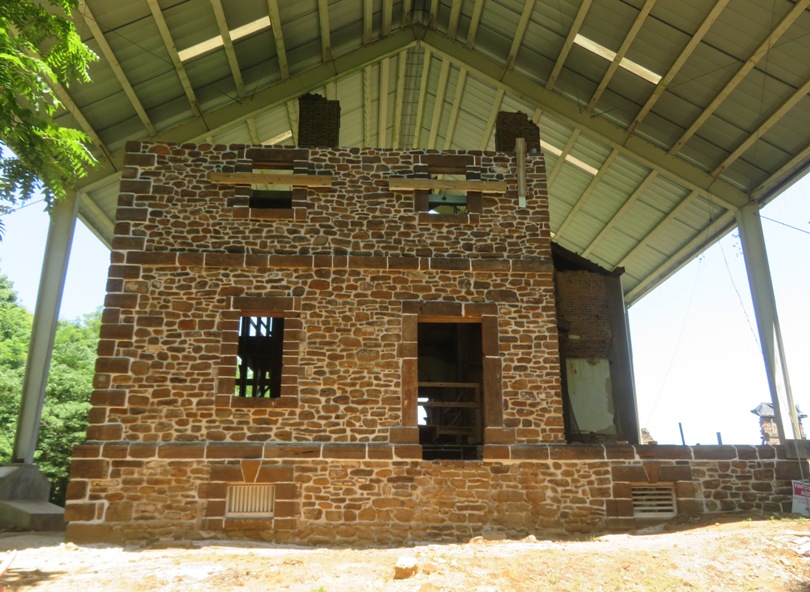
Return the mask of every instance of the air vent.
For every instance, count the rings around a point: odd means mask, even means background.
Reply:
[[[226,517],[272,517],[274,509],[274,485],[232,485],[228,487],[226,510]]]
[[[631,486],[631,491],[634,517],[639,518],[666,518],[676,516],[676,504],[673,485],[669,484],[658,485],[635,485]]]

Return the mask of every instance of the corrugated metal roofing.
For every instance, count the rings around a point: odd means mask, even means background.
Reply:
[[[141,0],[126,3],[86,0],[87,11],[74,17],[80,34],[99,54],[105,41],[120,65],[101,61],[92,67],[93,84],[72,86],[60,122],[82,127],[100,138],[100,165],[81,185],[81,216],[103,239],[111,239],[117,199],[117,179],[125,141],[151,139],[240,143],[267,142],[294,128],[299,94],[316,91],[342,102],[341,143],[348,146],[419,147],[474,149],[494,146],[491,122],[497,110],[523,111],[539,122],[542,141],[563,156],[547,152],[552,227],[559,242],[607,268],[625,266],[624,286],[630,301],[636,300],[733,225],[736,210],[752,200],[765,203],[810,166],[810,102],[806,94],[810,70],[810,0],[657,1],[643,20],[638,20],[646,0],[295,0],[245,0],[221,2],[228,30],[270,15],[277,7],[278,19],[272,26],[232,41],[245,96],[222,46],[180,64],[177,52],[221,34],[210,0]],[[665,78],[657,85],[572,42],[578,33]],[[380,135],[381,97],[386,98],[384,129]],[[121,80],[130,85],[140,105],[132,103]],[[94,38],[90,18],[96,21],[104,40]],[[383,80],[381,62],[387,58],[388,78]],[[586,173],[573,158],[596,170]],[[170,43],[160,35],[164,21]],[[148,121],[137,115],[142,106]]]

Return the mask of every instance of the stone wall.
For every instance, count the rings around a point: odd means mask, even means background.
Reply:
[[[416,376],[403,368],[414,344],[404,336],[407,307],[416,320],[423,303],[437,314],[459,319],[489,317],[496,328],[491,346],[499,392],[497,423],[486,425],[508,431],[505,437],[517,442],[564,442],[543,156],[530,156],[527,169],[532,188],[528,209],[517,209],[513,158],[493,153],[435,153],[346,149],[278,150],[241,147],[131,144],[125,163],[99,351],[88,440],[161,442],[188,441],[390,442],[390,429],[415,425],[416,418],[403,419],[403,383]],[[233,397],[238,320],[242,314],[259,310],[281,314],[286,320],[281,398],[269,400],[247,400]],[[209,173],[237,170],[252,158],[266,161],[293,153],[298,170],[332,178],[332,187],[303,190],[302,213],[292,220],[265,217],[280,210],[253,210],[238,199],[245,187],[210,182]],[[415,211],[415,195],[387,191],[389,176],[412,176],[415,167],[426,177],[432,166],[444,170],[459,163],[474,167],[479,178],[506,181],[510,189],[503,195],[485,195],[482,213],[448,218]]]
[[[130,143],[125,159],[86,444],[75,448],[66,511],[69,538],[76,541],[144,541],[231,536],[307,543],[462,539],[491,530],[518,537],[531,532],[592,531],[629,526],[630,482],[671,480],[682,512],[717,511],[733,499],[738,507],[777,511],[786,501],[782,481],[791,465],[772,448],[725,447],[707,456],[697,448],[565,446],[560,366],[544,161],[540,153],[527,156],[527,208],[518,207],[515,156],[498,153],[150,144]],[[480,323],[483,441],[475,443],[475,461],[423,460],[417,416],[418,323]],[[280,391],[272,399],[235,396],[239,318],[263,314],[285,319]],[[463,175],[469,181],[505,183],[467,191],[468,213],[429,214],[426,191],[390,190],[391,178],[429,179],[441,174]],[[284,208],[251,207],[250,181],[216,178],[217,174],[250,172],[253,168],[293,170],[299,177]],[[230,506],[229,494],[247,487],[271,496],[273,511],[247,517]]]
[[[782,447],[726,446],[538,446],[490,447],[497,458],[474,461],[426,461],[399,459],[390,446],[370,444],[346,446],[330,444],[170,444],[85,444],[76,449],[66,513],[70,541],[147,542],[160,540],[228,537],[313,544],[334,543],[394,544],[409,541],[458,541],[489,532],[515,537],[625,530],[650,522],[633,517],[631,486],[639,484],[669,484],[674,489],[678,514],[682,517],[732,510],[790,512],[792,478],[800,478],[799,462],[785,459]],[[275,483],[276,505],[274,518],[256,519],[224,517],[225,492],[231,483]]]

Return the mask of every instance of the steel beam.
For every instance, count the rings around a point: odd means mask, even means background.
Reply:
[[[197,101],[194,91],[179,55],[179,53],[166,23],[159,5],[158,0],[147,0],[148,5],[172,63],[194,114],[198,118],[202,118],[202,113]]]
[[[154,135],[156,131],[152,123],[134,89],[124,73],[122,68],[89,7],[87,6],[86,2],[82,1],[79,7],[79,11],[99,46],[101,52],[128,98],[138,116],[149,134]]]
[[[762,124],[731,152],[727,158],[712,171],[712,175],[717,177],[746,152],[755,142],[761,138],[792,109],[810,93],[810,78],[776,109]]]
[[[444,104],[450,68],[450,62],[447,60],[442,60],[434,106],[428,142],[428,149],[434,149],[436,145],[439,130],[440,122]]]
[[[236,55],[221,0],[210,0],[217,24],[223,41],[223,45],[239,98],[243,98],[247,95],[241,71]]]
[[[594,190],[608,170],[619,153],[618,149],[614,149],[609,155],[605,161],[600,167],[598,173],[593,177],[591,181],[555,232],[555,238],[559,240],[573,220],[576,215],[584,205],[590,195]]]
[[[12,462],[32,464],[36,447],[59,312],[65,281],[80,199],[74,189],[67,189],[65,197],[55,202],[50,213],[50,222],[43,262],[23,384],[22,396],[16,435],[12,455]]]
[[[619,148],[624,155],[690,189],[696,189],[711,195],[713,199],[730,208],[743,207],[748,201],[748,196],[736,187],[721,179],[716,179],[701,169],[674,155],[668,154],[654,144],[638,136],[625,137],[625,130],[606,119],[585,112],[574,102],[545,88],[521,75],[506,69],[503,65],[480,53],[473,51],[441,34],[431,30],[424,30],[422,42],[440,55],[450,59],[456,64],[476,72],[478,77],[497,87],[508,91],[515,96],[554,115],[558,119],[584,132],[612,148]]]
[[[549,91],[553,90],[566,60],[589,9],[591,5],[591,0],[583,0],[572,24],[568,35],[558,56],[551,74],[544,87]]]
[[[214,134],[250,116],[256,116],[268,110],[288,102],[313,89],[320,88],[337,78],[350,75],[379,60],[406,50],[417,43],[416,31],[410,27],[399,31],[368,46],[364,46],[297,74],[253,94],[248,100],[230,103],[205,115],[205,119],[197,118],[178,125],[144,141],[188,143],[207,134]],[[79,182],[80,189],[116,173],[112,164],[107,166],[98,166]],[[123,161],[124,151],[120,150],[111,156],[111,162],[120,165]]]
[[[801,432],[793,399],[771,277],[767,257],[758,204],[754,202],[736,212],[742,246],[758,330],[780,441],[784,444],[786,439],[802,439]]]
[[[608,68],[586,107],[586,111],[592,111],[602,95],[636,37],[643,24],[653,7],[656,0],[646,0],[615,56]]]
[[[657,84],[653,92],[640,110],[627,130],[626,135],[630,136],[647,115],[700,43],[705,35],[718,18],[730,0],[718,0],[714,7],[704,20],[696,32],[691,36],[689,41],[668,71]]]
[[[277,0],[267,0],[268,8],[268,13],[270,17],[271,25],[271,29],[273,34],[277,57],[279,65],[279,71],[282,79],[286,79],[289,75],[288,63],[279,10]]]
[[[465,68],[461,68],[456,85],[456,91],[454,96],[452,109],[445,138],[444,150],[450,150],[458,119],[462,99],[467,76],[467,71]]]
[[[798,0],[792,9],[772,31],[770,35],[764,40],[732,78],[716,96],[708,106],[701,110],[700,114],[692,124],[670,148],[669,153],[672,154],[680,150],[683,146],[709,118],[723,102],[765,56],[782,35],[788,30],[799,17],[803,15],[810,4],[810,0]]]

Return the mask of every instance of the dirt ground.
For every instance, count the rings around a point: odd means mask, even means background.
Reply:
[[[636,533],[573,539],[482,540],[478,538],[463,544],[420,544],[396,548],[311,548],[228,541],[209,541],[141,549],[64,543],[61,534],[0,533],[0,565],[14,557],[0,584],[5,592],[25,590],[138,592],[145,591],[252,591],[279,590],[309,592],[390,591],[438,592],[443,591],[642,591],[708,590],[715,591],[810,591],[810,520],[755,516],[741,519],[726,517],[710,523],[658,525]],[[418,572],[407,579],[394,579],[396,563],[415,561]]]

